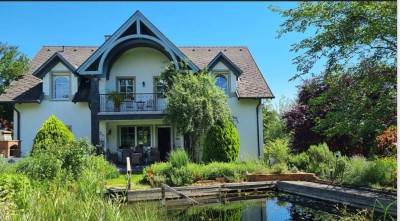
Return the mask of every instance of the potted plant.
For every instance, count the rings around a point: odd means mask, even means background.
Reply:
[[[120,111],[120,107],[122,103],[124,100],[124,94],[114,91],[108,94],[108,99],[112,100],[114,104],[114,110],[116,111]]]

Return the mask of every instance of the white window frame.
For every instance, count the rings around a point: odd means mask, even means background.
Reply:
[[[136,80],[134,77],[118,77],[117,80],[117,91],[120,93],[124,93],[125,95],[125,100],[133,100],[134,98],[136,86],[135,84]],[[121,92],[121,85],[120,81],[122,80],[132,80],[132,92]],[[132,94],[130,99],[128,95],[128,94]],[[127,88],[127,86],[124,87]]]
[[[51,100],[56,101],[69,101],[71,98],[71,78],[70,73],[65,72],[62,72],[58,73],[52,73],[51,80]],[[68,80],[68,98],[56,98],[56,82],[57,78],[61,78],[59,77],[66,77]]]
[[[230,82],[229,71],[213,71],[212,74],[212,76],[216,84],[216,78],[220,76],[224,77],[226,80],[226,87],[227,89],[226,94],[225,92],[223,89],[215,84],[217,87],[224,91],[224,95],[225,94],[229,97],[230,95]]]

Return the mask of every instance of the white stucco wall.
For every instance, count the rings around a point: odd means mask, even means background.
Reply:
[[[258,104],[258,100],[246,99],[239,100],[236,98],[229,98],[228,103],[231,108],[233,117],[237,117],[238,122],[234,122],[238,131],[240,139],[240,147],[239,160],[254,159],[258,158],[258,150],[257,133],[259,133],[257,130],[257,121],[256,108]],[[263,156],[262,149],[262,141],[260,145],[261,156]],[[259,124],[260,128],[262,128],[262,124]],[[262,132],[260,138],[262,140]]]
[[[117,91],[117,77],[134,77],[135,81],[135,93],[154,93],[154,77],[159,76],[164,69],[165,66],[169,64],[169,59],[165,55],[158,51],[154,49],[150,48],[139,47],[139,48],[130,49],[123,54],[118,59],[111,67],[109,80],[102,79],[99,84],[99,88],[100,94],[107,93],[113,91]],[[145,87],[143,87],[142,82],[145,82]]]
[[[235,123],[237,129],[239,134],[240,140],[240,147],[239,160],[256,159],[258,158],[258,148],[260,148],[260,156],[263,157],[263,144],[262,121],[262,104],[259,108],[259,113],[258,118],[256,110],[260,100],[252,99],[244,99],[238,100],[236,93],[236,77],[223,63],[219,62],[215,66],[209,73],[218,72],[227,72],[229,83],[229,90],[228,105],[230,106],[233,116],[237,118],[238,122]],[[257,132],[257,120],[259,124],[259,129]]]
[[[91,133],[90,126],[90,111],[87,103],[77,103],[75,104],[70,101],[50,101],[46,100],[39,104],[16,104],[16,108],[20,113],[20,135],[22,156],[26,155],[27,153],[31,151],[33,140],[37,132],[41,127],[45,120],[46,120],[52,115],[54,115],[66,125],[72,125],[72,133],[74,134],[75,138],[88,137],[90,142]],[[14,126],[14,131],[17,131],[16,124]],[[15,140],[18,135],[15,132]],[[16,114],[14,111],[14,118],[16,118]]]
[[[22,156],[26,155],[27,153],[31,151],[33,140],[37,132],[41,127],[45,120],[46,120],[52,115],[54,115],[66,125],[71,125],[72,129],[72,132],[76,138],[88,137],[90,142],[91,133],[90,110],[87,103],[73,103],[72,99],[78,88],[78,80],[63,64],[59,63],[43,78],[43,85],[44,99],[40,104],[34,103],[30,103],[16,104],[16,108],[20,113],[20,129],[21,151]],[[70,100],[56,101],[51,99],[51,89],[52,73],[61,73],[59,72],[69,73],[70,79]],[[18,138],[17,129],[17,124],[14,124],[14,139]],[[17,123],[17,114],[14,110],[14,119]]]

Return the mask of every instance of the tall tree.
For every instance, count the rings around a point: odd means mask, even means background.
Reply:
[[[360,149],[365,156],[378,153],[377,146],[376,137],[384,132],[388,127],[397,124],[397,100],[396,67],[364,61],[360,66],[338,74],[321,75],[318,79],[320,87],[327,88],[319,96],[314,98],[309,101],[309,105],[311,114],[315,123],[314,130],[322,134],[328,139],[345,136],[349,138],[349,144]],[[320,110],[325,110],[323,114],[319,114]]]
[[[218,122],[222,122],[226,118],[231,118],[231,114],[230,109],[227,103],[227,98],[223,91],[215,85],[214,80],[204,71],[195,74],[186,68],[182,68],[181,71],[173,71],[170,65],[162,74],[161,77],[167,84],[166,98],[168,103],[165,113],[164,121],[168,124],[172,125],[177,128],[177,131],[185,136],[189,142],[185,146],[192,159],[198,159],[196,148],[200,148],[199,141],[208,131],[213,126]]]
[[[28,64],[29,60],[25,55],[18,51],[18,46],[10,46],[5,43],[0,42],[0,94],[3,93],[13,80],[15,80],[22,76],[28,69]],[[11,104],[0,104],[0,117],[3,121],[1,122],[11,122],[13,117],[13,108]],[[0,125],[2,128],[7,127],[8,123],[4,123],[4,125]]]
[[[290,110],[295,103],[284,96],[282,96],[279,100],[277,104],[274,105],[271,100],[267,100],[263,102],[263,125],[264,143],[267,143],[268,141],[272,141],[276,139],[283,138],[289,138],[289,133],[286,133],[285,129],[286,123],[282,118],[283,112]]]
[[[292,79],[294,79],[304,74],[308,74],[319,59],[326,58],[326,73],[337,72],[344,69],[350,63],[357,64],[357,61],[373,58],[376,61],[383,61],[392,64],[396,63],[397,49],[397,3],[393,1],[331,1],[322,2],[300,2],[297,8],[287,10],[283,10],[273,6],[268,6],[272,11],[280,13],[286,20],[278,31],[278,38],[287,33],[292,32],[298,32],[303,33],[307,31],[315,31],[315,35],[304,39],[292,46],[291,51],[303,53],[293,60],[298,72]]]

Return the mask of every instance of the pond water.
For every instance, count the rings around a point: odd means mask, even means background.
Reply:
[[[225,204],[215,203],[212,205],[205,204],[201,206],[179,208],[171,207],[167,210],[167,216],[172,220],[195,221],[223,220],[252,221],[268,221],[297,220],[308,220],[312,221],[317,220],[337,220],[340,214],[339,209],[335,205],[323,201],[319,201],[304,197],[294,195],[279,193],[271,193],[266,197],[259,198],[248,200],[242,200],[231,202]],[[347,208],[347,211],[355,212],[355,209]],[[342,205],[340,209],[344,209]]]

